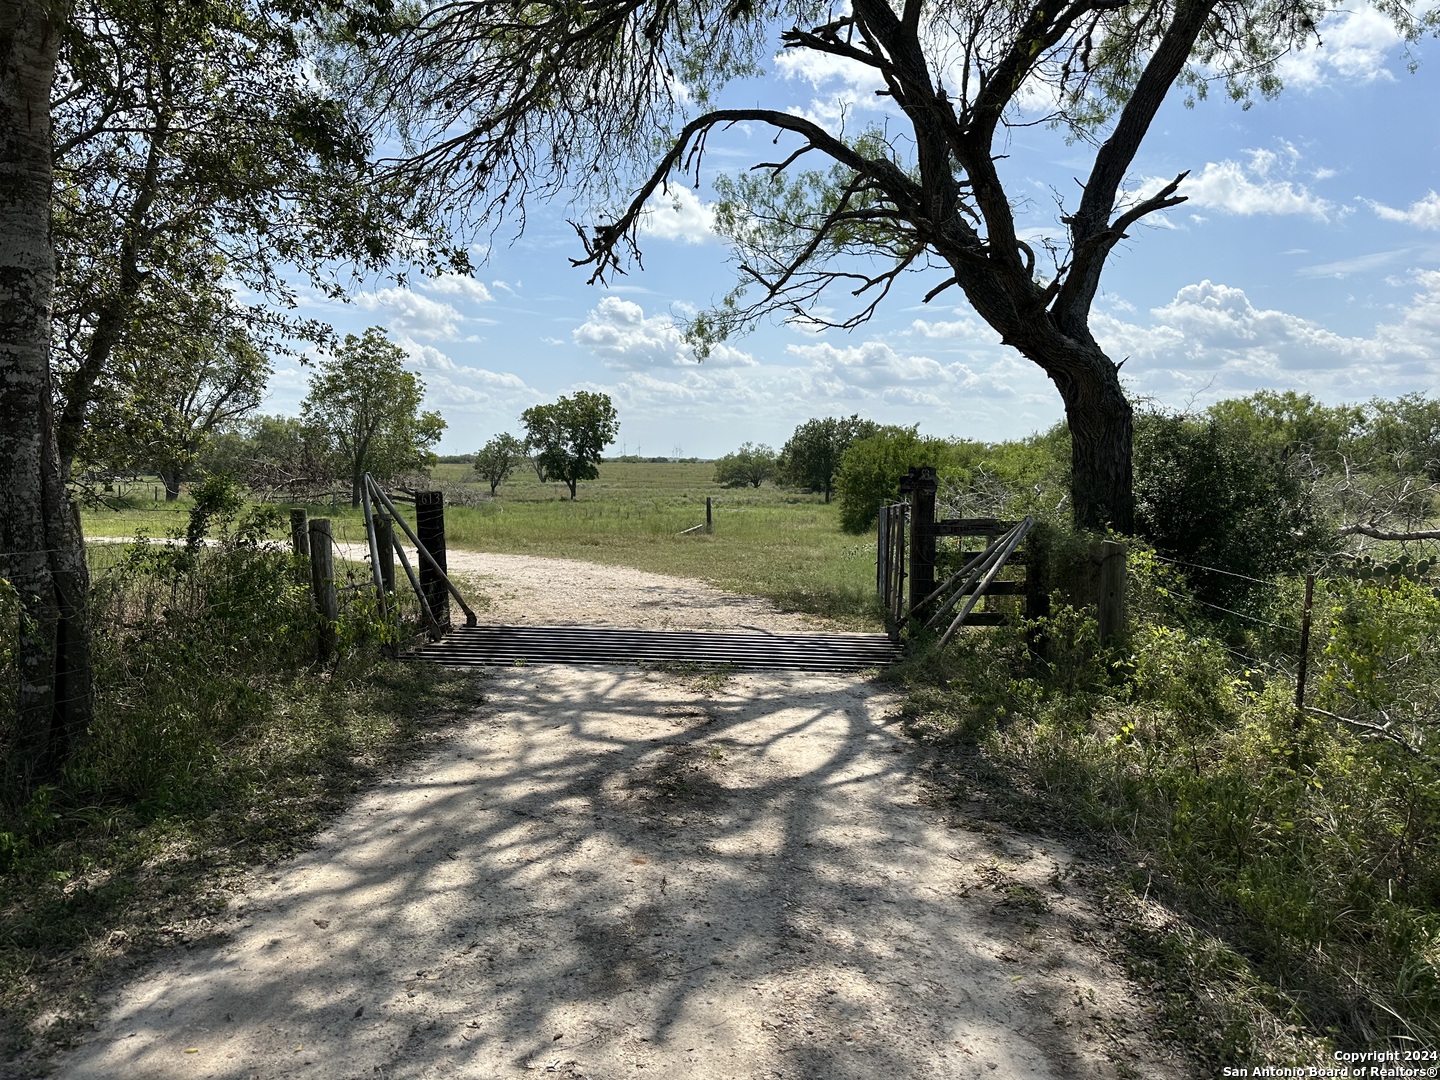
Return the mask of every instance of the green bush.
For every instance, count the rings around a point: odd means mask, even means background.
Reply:
[[[1024,628],[971,632],[947,655],[916,662],[911,669],[911,730],[950,748],[963,801],[983,797],[1031,828],[1077,822],[1131,868],[1138,921],[1144,898],[1157,898],[1172,913],[1163,929],[1137,931],[1136,963],[1168,988],[1166,1023],[1216,1061],[1246,1057],[1324,1064],[1333,1050],[1435,1045],[1440,1039],[1440,740],[1440,599],[1428,588],[1409,580],[1325,582],[1316,601],[1311,700],[1322,710],[1296,716],[1293,652],[1246,661],[1206,634],[1170,588],[1176,571],[1139,551],[1131,560],[1131,630],[1122,652],[1099,653],[1088,617],[1056,600],[1055,612],[1041,628],[1049,649],[1043,662],[1024,647]],[[1294,580],[1286,583],[1286,603],[1299,602]]]
[[[1187,576],[1194,595],[1211,604],[1229,607],[1248,601],[1253,584],[1234,574],[1262,580],[1300,568],[1333,548],[1336,537],[1321,519],[1307,477],[1285,453],[1253,428],[1220,420],[1149,412],[1136,416],[1134,447],[1136,529],[1164,556],[1211,570],[1190,569]]]
[[[879,506],[900,499],[899,482],[911,468],[923,466],[940,467],[947,459],[950,445],[941,439],[918,436],[917,427],[886,426],[875,433],[855,440],[844,451],[836,482],[841,509],[841,527],[854,535],[866,532],[874,526]]]

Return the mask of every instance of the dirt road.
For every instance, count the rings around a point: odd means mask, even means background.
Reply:
[[[958,828],[922,803],[890,694],[859,677],[792,675],[689,676],[632,670],[539,666],[496,670],[487,683],[487,704],[433,756],[363,797],[304,856],[273,870],[238,901],[224,941],[170,957],[117,995],[90,1040],[60,1063],[62,1077],[574,1077],[819,1078],[1179,1076],[1184,1071],[1139,1036],[1145,1005],[1101,952],[1087,894],[1073,883],[1073,858],[1059,847],[990,827]],[[479,555],[496,596],[523,592],[534,568],[508,579],[504,559]],[[790,620],[752,601],[727,610],[732,621],[791,629]],[[691,582],[673,582],[673,592],[710,619],[723,597]],[[616,586],[634,571],[590,568],[586,574]],[[666,618],[684,626],[683,604],[666,603]],[[488,614],[506,622],[508,601],[499,599]]]

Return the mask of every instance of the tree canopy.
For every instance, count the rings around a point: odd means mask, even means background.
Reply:
[[[1184,201],[1184,172],[1154,190],[1128,192],[1125,179],[1162,103],[1177,83],[1198,96],[1216,82],[1239,100],[1278,91],[1277,60],[1314,40],[1335,0],[1290,0],[1266,5],[1236,0],[1031,0],[1010,5],[971,0],[855,0],[846,8],[785,0],[763,3],[696,0],[601,0],[582,6],[544,2],[515,7],[461,0],[420,9],[392,46],[365,60],[385,116],[398,116],[412,151],[401,172],[434,200],[458,199],[483,221],[523,210],[527,198],[570,187],[600,203],[631,185],[624,209],[579,229],[593,281],[605,280],[637,259],[646,205],[672,182],[700,183],[711,144],[737,125],[771,132],[777,150],[745,176],[720,171],[715,181],[724,198],[716,223],[733,244],[739,279],[736,290],[690,328],[703,345],[775,315],[851,327],[865,321],[903,273],[923,271],[933,280],[927,301],[955,286],[1005,342],[1042,368],[1061,394],[1071,431],[1073,511],[1078,525],[1132,528],[1132,411],[1112,362],[1090,332],[1090,311],[1108,255],[1139,221]],[[773,107],[718,107],[716,94],[729,78],[752,73],[777,41],[784,49],[866,68],[892,108],[885,122],[863,128],[821,122]],[[1037,245],[1017,220],[1020,179],[1002,174],[1009,127],[1044,125],[1092,152],[1075,197],[1061,192],[1054,228]],[[1440,19],[1387,1],[1383,9],[1411,39]]]
[[[746,442],[735,451],[716,460],[715,481],[728,487],[740,487],[749,486],[758,489],[765,480],[774,478],[778,470],[778,458],[772,447]]]
[[[430,461],[430,448],[438,441],[447,424],[437,411],[421,411],[425,385],[416,375],[404,370],[405,351],[389,341],[383,329],[373,326],[360,337],[348,334],[335,356],[320,363],[301,407],[303,420],[320,435],[345,472],[351,484],[352,506],[359,506],[366,472],[384,483],[405,471],[423,467]]]
[[[296,279],[338,296],[340,267],[379,271],[398,257],[436,262],[453,258],[430,219],[416,213],[402,189],[375,174],[371,139],[356,114],[316,72],[315,50],[328,2],[303,10],[285,0],[197,0],[177,5],[134,0],[76,0],[62,29],[63,39],[52,101],[55,131],[54,237],[58,275],[55,311],[61,458],[67,465],[79,448],[89,407],[121,348],[130,367],[157,353],[142,346],[151,335],[174,339],[195,308],[205,308],[271,348],[293,338],[324,339],[329,327],[282,312],[294,304]]]
[[[598,465],[605,447],[613,443],[618,435],[619,424],[616,412],[607,394],[578,390],[572,397],[561,396],[556,403],[534,406],[524,411],[521,418],[527,432],[527,442],[545,479],[559,480],[567,484],[572,501],[577,497],[577,481],[599,477]]]
[[[823,492],[826,504],[830,502],[835,480],[846,450],[854,440],[875,435],[881,428],[875,422],[853,415],[848,418],[827,417],[811,419],[798,426],[781,451],[780,471],[790,483],[810,491]]]
[[[228,309],[199,304],[174,319],[136,335],[118,348],[108,369],[93,391],[94,399],[80,444],[80,458],[87,467],[117,472],[157,472],[165,485],[167,501],[175,499],[207,442],[217,430],[231,425],[260,406],[271,369],[269,357],[253,342],[244,325],[228,318]]]
[[[489,483],[491,497],[495,495],[499,486],[525,458],[525,444],[509,433],[502,433],[489,440],[475,456],[474,467],[477,473]]]

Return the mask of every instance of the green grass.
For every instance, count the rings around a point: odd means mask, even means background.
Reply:
[[[228,898],[248,867],[273,862],[303,849],[318,829],[376,776],[425,748],[443,725],[479,699],[471,680],[409,665],[345,665],[326,682],[307,675],[254,679],[253,691],[268,701],[226,745],[182,801],[163,807],[95,792],[63,790],[42,807],[30,807],[35,836],[0,875],[0,1060],[8,1077],[42,1076],[48,1054],[69,1044],[85,1030],[97,996],[111,980],[122,977],[157,949],[198,944],[219,933]]]
[[[759,489],[728,489],[714,483],[712,463],[602,463],[598,480],[581,483],[574,503],[563,484],[541,484],[529,468],[501,486],[498,497],[490,500],[488,488],[468,465],[438,465],[431,478],[447,494],[447,543],[451,548],[575,559],[703,580],[728,591],[766,597],[785,609],[816,614],[851,629],[877,630],[881,625],[874,584],[874,542],[869,536],[850,536],[840,531],[838,506],[824,504],[821,497],[766,485]],[[184,497],[175,503],[119,502],[120,510],[87,510],[83,520],[87,537],[132,537],[138,530],[156,536],[183,525],[190,501]],[[364,536],[361,514],[348,506],[310,506],[312,516],[330,516],[338,538],[358,540]],[[685,534],[685,530],[704,523],[706,496],[712,499],[714,531]]]

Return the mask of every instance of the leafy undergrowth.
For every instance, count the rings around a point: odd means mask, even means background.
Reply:
[[[1218,628],[1212,636],[1156,616],[1156,581],[1141,564],[1132,585],[1138,611],[1125,646],[1104,653],[1094,643],[1094,624],[1063,608],[1039,629],[1048,639],[1047,661],[1033,656],[1021,631],[970,632],[943,656],[921,653],[896,675],[909,689],[909,730],[936,750],[930,780],[939,797],[1031,830],[1055,833],[1102,855],[1115,868],[1108,886],[1117,923],[1127,931],[1134,974],[1152,989],[1164,1028],[1211,1070],[1255,1062],[1334,1067],[1334,1051],[1430,1049],[1440,1045],[1440,750],[1432,731],[1438,687],[1432,669],[1440,601],[1407,587],[1327,582],[1317,609],[1311,692],[1324,712],[1297,717],[1293,669],[1237,665]]]
[[[44,1074],[47,1058],[85,1028],[98,992],[161,948],[193,946],[215,933],[215,918],[248,871],[297,852],[359,789],[432,743],[446,725],[479,702],[478,683],[425,666],[382,659],[379,645],[395,634],[360,603],[347,607],[335,632],[339,650],[323,665],[316,663],[317,619],[286,555],[257,542],[270,526],[217,491],[203,504],[199,532],[218,531],[217,544],[136,545],[95,587],[97,709],[89,735],[58,781],[0,799],[0,1056],[7,1078]]]

